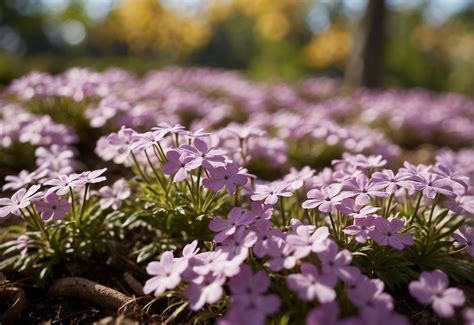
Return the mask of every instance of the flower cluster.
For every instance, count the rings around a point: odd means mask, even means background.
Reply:
[[[448,318],[470,301],[459,288],[449,287],[450,280],[460,285],[473,282],[474,150],[440,148],[424,163],[400,160],[405,149],[430,140],[435,145],[471,143],[474,137],[470,129],[473,101],[455,94],[434,95],[424,91],[376,91],[358,90],[349,95],[339,95],[340,83],[329,79],[312,78],[297,84],[256,84],[233,72],[204,69],[170,69],[151,72],[141,80],[119,69],[99,73],[84,69],[72,69],[56,76],[36,72],[13,82],[7,89],[9,99],[1,102],[0,151],[20,158],[26,143],[33,147],[34,170],[6,176],[1,190],[9,193],[0,199],[0,218],[19,225],[15,239],[0,245],[1,269],[38,269],[39,279],[51,274],[58,265],[93,257],[129,253],[149,274],[143,293],[156,297],[146,307],[165,300],[171,305],[161,312],[165,314],[188,306],[194,312],[188,315],[195,323],[212,317],[219,324],[281,322],[316,324],[409,324],[400,301],[431,305],[436,316]],[[88,155],[82,136],[89,133],[98,136],[95,152],[101,160],[75,160]],[[467,322],[473,318],[472,308],[462,311]],[[95,169],[106,161],[107,168]],[[95,168],[81,172],[87,165]]]

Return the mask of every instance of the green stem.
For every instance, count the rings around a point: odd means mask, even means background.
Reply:
[[[280,211],[282,219],[283,225],[285,227],[287,226],[287,222],[285,214],[283,198],[282,196],[279,201],[280,201]]]
[[[418,196],[418,197],[415,209],[409,221],[411,222],[414,219],[418,212],[422,197],[422,192],[420,192]]]
[[[85,187],[83,199],[80,212],[79,222],[82,223],[83,216],[85,208],[87,201],[86,203],[88,192],[89,192],[90,184],[86,184]]]
[[[73,216],[75,223],[77,223],[77,219],[75,205],[75,200],[74,193],[72,187],[69,186],[69,190],[71,201],[71,207],[73,215]]]
[[[330,213],[328,213],[330,220],[334,235],[337,240],[338,238],[338,236],[335,225],[332,214]]]
[[[131,155],[137,169],[139,173],[143,179],[144,181],[148,183],[147,177],[146,177],[141,168],[138,162],[134,153],[132,152],[131,151]]]
[[[390,211],[391,204],[393,197],[394,194],[391,194],[389,198],[388,203],[386,209],[384,213],[384,218],[387,218]]]
[[[428,223],[428,231],[431,225],[433,215],[434,211],[434,210],[439,199],[439,194],[437,194],[433,202],[430,212]]]

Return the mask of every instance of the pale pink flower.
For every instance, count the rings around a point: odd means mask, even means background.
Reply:
[[[31,203],[40,199],[43,197],[44,193],[41,191],[38,192],[41,186],[39,185],[33,185],[28,189],[22,188],[17,191],[13,194],[11,198],[0,198],[0,218],[5,217],[10,214],[13,214],[19,216],[21,209],[27,208]]]
[[[294,256],[297,258],[303,258],[307,256],[312,252],[317,253],[327,249],[329,232],[328,228],[324,226],[317,228],[313,226],[303,225],[296,228],[296,233],[288,235],[286,239],[287,243],[294,247]]]
[[[159,296],[167,290],[173,289],[181,283],[181,275],[187,266],[185,263],[180,263],[174,259],[172,252],[168,251],[163,253],[159,262],[150,262],[146,268],[148,275],[154,276],[145,282],[144,293],[147,294],[153,293],[155,296]]]
[[[315,265],[308,263],[303,263],[300,268],[302,273],[294,274],[290,274],[287,279],[287,285],[292,291],[296,292],[299,297],[304,300],[309,301],[316,299],[321,303],[325,303],[334,301],[336,297],[336,293],[334,289],[335,284],[334,278],[321,275]]]
[[[464,293],[460,289],[454,288],[448,288],[449,284],[448,276],[440,270],[436,270],[431,272],[422,272],[418,280],[410,282],[409,287],[410,294],[422,304],[427,305],[432,305],[434,311],[441,317],[452,317],[454,314],[454,307],[458,307],[464,305],[465,299]]]
[[[277,203],[279,196],[286,197],[290,197],[292,194],[292,192],[287,190],[289,183],[285,182],[276,182],[269,185],[257,185],[254,194],[251,195],[251,201],[263,201],[264,204],[268,204],[273,205]]]

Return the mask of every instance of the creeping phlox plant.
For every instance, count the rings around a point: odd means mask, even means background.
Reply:
[[[0,198],[0,218],[12,215],[23,220],[22,226],[15,224],[7,228],[10,232],[22,234],[14,241],[8,241],[0,246],[4,257],[0,263],[0,269],[6,269],[10,267],[18,271],[39,269],[38,282],[42,282],[48,277],[52,276],[53,269],[60,264],[89,258],[94,253],[114,253],[114,247],[113,238],[117,239],[121,236],[120,228],[107,223],[103,209],[113,204],[107,196],[107,186],[101,189],[101,199],[92,189],[100,183],[106,180],[105,169],[67,174],[55,174],[45,169],[31,173],[23,172],[17,177],[7,177],[8,182],[4,185],[4,189],[16,190],[10,198]],[[121,194],[121,198],[127,198],[130,192],[126,195]],[[20,254],[16,253],[19,249]]]
[[[244,322],[263,323],[268,319],[306,320],[310,325],[321,322],[375,324],[389,322],[396,324],[406,323],[407,319],[394,311],[395,305],[390,293],[409,291],[418,302],[433,306],[434,312],[443,317],[453,317],[454,308],[464,304],[465,298],[461,290],[448,287],[448,275],[460,283],[473,281],[474,266],[468,256],[473,255],[472,246],[473,233],[468,224],[472,200],[469,194],[469,178],[453,170],[445,163],[439,162],[434,165],[413,165],[407,162],[398,170],[385,169],[386,161],[380,156],[344,155],[343,159],[334,161],[333,166],[317,174],[310,168],[294,169],[282,179],[269,183],[258,180],[241,168],[227,156],[224,150],[211,146],[212,137],[204,132],[191,133],[179,125],[171,126],[163,124],[143,134],[125,128],[108,136],[106,148],[112,156],[131,166],[138,178],[131,182],[137,193],[135,213],[127,217],[125,223],[143,225],[157,229],[156,252],[165,247],[184,247],[181,254],[168,250],[162,252],[160,261],[148,263],[147,271],[151,277],[145,284],[144,292],[158,297],[172,297],[173,305],[189,304],[190,309],[197,312],[195,320],[218,318],[221,323],[235,324]],[[245,151],[246,138],[243,138],[241,152]],[[151,247],[145,248],[147,258]]]
[[[144,309],[155,305],[161,320],[174,319],[197,323],[216,321],[220,324],[306,323],[311,324],[404,324],[425,305],[442,319],[462,314],[468,324],[474,322],[474,311],[462,289],[471,287],[474,280],[474,239],[473,150],[467,148],[456,151],[444,148],[432,153],[432,164],[413,164],[404,160],[405,148],[427,142],[457,146],[471,143],[474,138],[468,127],[474,101],[452,94],[436,96],[423,91],[357,91],[350,96],[339,95],[339,84],[322,79],[306,80],[296,88],[284,84],[258,85],[227,71],[171,69],[153,72],[140,80],[121,70],[97,73],[85,69],[72,69],[60,75],[32,74],[11,83],[0,121],[0,160],[11,166],[12,158],[31,156],[37,168],[6,177],[0,207],[0,221],[8,233],[0,247],[0,271],[26,271],[43,284],[57,274],[74,274],[91,259],[135,258],[149,276],[144,281],[143,293],[154,297]],[[105,166],[90,158],[83,136],[93,129],[98,139],[95,151]],[[424,111],[427,106],[433,107],[429,114]],[[26,144],[31,152],[21,152]]]

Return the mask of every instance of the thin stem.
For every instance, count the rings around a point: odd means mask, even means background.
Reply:
[[[86,184],[85,187],[83,199],[80,212],[80,215],[79,220],[81,224],[82,222],[83,216],[85,208],[87,201],[86,203],[88,192],[89,192],[90,184]]]
[[[336,238],[337,240],[338,236],[335,225],[333,218],[332,213],[329,212],[328,214],[330,219],[331,224],[335,238]]]
[[[199,209],[201,206],[201,195],[200,197],[201,188],[200,184],[202,171],[202,167],[201,165],[198,169],[198,173],[196,185],[197,189],[196,188],[197,194],[197,202]]]
[[[394,194],[392,193],[389,198],[388,203],[386,209],[384,213],[384,218],[387,218],[388,214],[389,215],[391,204],[393,197]]]
[[[285,214],[283,198],[282,196],[279,201],[280,201],[280,210],[282,218],[283,226],[285,227],[287,226],[287,222]]]
[[[433,202],[430,212],[428,223],[428,231],[430,227],[431,226],[432,218],[434,211],[434,210],[439,199],[439,194],[437,194]]]
[[[76,217],[75,200],[74,194],[73,190],[71,186],[69,186],[69,190],[71,201],[71,205],[72,209],[73,217],[76,223],[77,223]]]
[[[131,155],[134,162],[137,168],[139,173],[143,179],[144,181],[148,183],[147,177],[145,175],[141,169],[139,164],[134,153],[132,152],[131,151]]]
[[[166,188],[166,187],[163,182],[158,173],[154,167],[149,156],[148,152],[145,149],[145,155],[147,159],[148,163],[150,166],[152,170],[155,177],[162,187],[164,191]]]
[[[418,212],[422,197],[422,192],[420,192],[418,196],[418,197],[415,209],[410,219],[410,222],[414,219]]]

